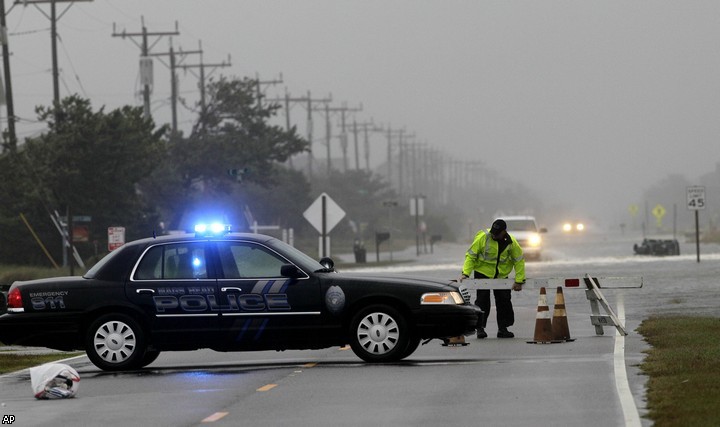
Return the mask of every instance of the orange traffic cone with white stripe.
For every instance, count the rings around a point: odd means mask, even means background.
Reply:
[[[553,340],[552,333],[552,323],[548,306],[547,304],[546,291],[545,287],[541,287],[538,302],[534,338],[532,341],[526,341],[529,343],[558,343],[562,341]]]
[[[566,310],[564,296],[562,287],[557,287],[557,291],[554,306],[552,322],[552,339],[569,342],[570,341],[575,341],[570,336]]]

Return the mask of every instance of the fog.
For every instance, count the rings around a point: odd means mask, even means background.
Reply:
[[[138,66],[140,49],[130,38],[112,37],[113,31],[141,32],[141,16],[149,32],[173,31],[177,20],[180,35],[171,37],[174,50],[194,51],[202,44],[204,63],[217,64],[231,56],[231,67],[214,68],[211,75],[246,76],[270,81],[282,78],[281,84],[263,86],[266,96],[332,96],[334,106],[363,107],[354,117],[414,133],[414,141],[437,148],[456,160],[478,160],[510,180],[525,184],[550,203],[565,206],[575,213],[622,220],[632,203],[643,207],[642,191],[673,172],[693,182],[701,175],[714,170],[720,158],[720,3],[713,1],[581,1],[299,0],[97,0],[58,4],[58,60],[61,71],[60,97],[76,93],[91,100],[94,108],[141,104]],[[49,4],[23,6],[7,1],[11,72],[19,138],[35,135],[43,129],[35,120],[34,106],[52,103],[51,50]],[[170,123],[170,70],[155,60],[152,111],[157,123]],[[199,99],[198,77],[180,70],[179,89],[185,105],[191,106]],[[385,161],[386,139],[380,135],[372,135],[371,151],[374,167]],[[180,129],[188,131],[196,114],[181,105],[178,109]],[[168,52],[171,38],[150,37],[153,53]],[[290,114],[302,135],[305,127],[305,110],[296,104]],[[183,64],[199,64],[200,56],[187,54]],[[319,160],[325,157],[324,148],[316,142],[313,147]],[[325,132],[319,114],[314,133]],[[339,154],[339,143],[334,139],[333,153]]]

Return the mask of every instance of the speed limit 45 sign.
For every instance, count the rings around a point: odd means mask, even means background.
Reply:
[[[690,210],[704,210],[706,205],[705,200],[705,186],[691,186],[687,188],[687,208]]]

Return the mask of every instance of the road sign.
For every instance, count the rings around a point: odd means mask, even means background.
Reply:
[[[704,210],[706,205],[705,198],[705,186],[688,186],[687,189],[687,206],[688,210]]]
[[[662,226],[662,218],[665,216],[666,212],[665,208],[662,205],[658,204],[653,208],[652,213],[656,218],[657,222],[657,226],[660,227]]]
[[[345,215],[345,211],[333,200],[326,193],[322,193],[310,206],[303,214],[303,215],[318,232],[322,234],[323,232],[328,233],[340,222]],[[322,222],[323,216],[323,200],[324,198],[325,210],[325,229],[324,231]]]
[[[410,215],[414,217],[417,216],[424,216],[424,204],[425,198],[422,196],[416,196],[411,198],[409,203],[410,211]]]
[[[124,245],[125,241],[125,227],[108,227],[108,251],[112,251]]]

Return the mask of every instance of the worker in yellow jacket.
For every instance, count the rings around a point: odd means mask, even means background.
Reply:
[[[525,263],[522,249],[515,238],[508,234],[506,222],[498,218],[489,229],[478,232],[466,254],[460,281],[473,275],[474,278],[507,278],[514,268],[515,272],[513,290],[520,291],[525,281]],[[497,338],[513,338],[514,334],[507,329],[514,324],[514,312],[511,300],[511,290],[495,290],[494,294],[498,327]],[[485,329],[490,308],[490,290],[477,290],[477,296],[475,304],[483,310],[484,314],[478,321],[477,328],[477,338],[487,338]]]

